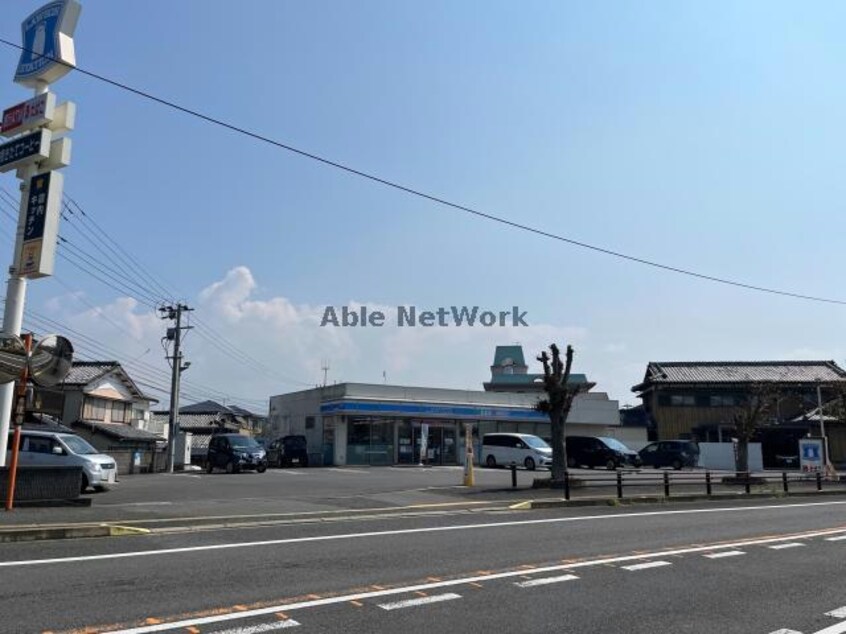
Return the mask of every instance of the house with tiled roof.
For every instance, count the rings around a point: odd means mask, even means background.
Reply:
[[[165,439],[150,429],[150,406],[158,400],[144,393],[118,361],[75,361],[64,381],[56,386],[35,388],[31,411],[53,417],[98,448],[116,458],[120,473],[158,470],[157,448]]]
[[[818,395],[824,402],[846,392],[846,371],[833,361],[773,361],[649,362],[643,380],[631,388],[639,396],[658,440],[689,438],[702,441],[725,441],[731,438],[734,426],[733,419],[752,391],[759,386],[767,386],[776,396],[777,405],[759,434],[764,445],[764,465],[776,467],[775,456],[785,450],[772,450],[772,459],[768,460],[766,439],[772,437],[771,444],[778,444],[783,436],[799,437],[809,434],[819,434],[818,423],[814,418],[801,416],[818,405]],[[832,460],[846,462],[846,423],[839,421],[827,426]]]

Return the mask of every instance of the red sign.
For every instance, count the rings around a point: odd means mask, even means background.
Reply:
[[[48,122],[52,115],[50,105],[50,93],[45,93],[27,101],[16,105],[4,111],[0,128],[0,133],[5,135],[18,129],[22,131]]]

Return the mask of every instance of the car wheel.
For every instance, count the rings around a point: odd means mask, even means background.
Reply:
[[[81,493],[85,493],[87,490],[89,486],[89,482],[87,477],[83,472],[82,476],[81,489]]]
[[[678,460],[674,460],[672,464],[672,468],[675,470],[681,470],[682,468],[682,463]]]
[[[605,465],[607,470],[614,470],[618,467],[616,463],[613,459],[609,459]]]
[[[654,469],[658,469],[659,467],[658,463],[656,462],[654,463],[652,464],[654,465],[652,465]]]
[[[495,457],[493,455],[489,455],[486,460],[486,466],[489,468],[495,468],[497,465]]]
[[[226,467],[225,469],[227,474],[231,474],[235,473],[235,467],[234,462],[230,460],[231,461],[227,462]]]
[[[206,466],[206,471],[208,474],[212,474],[214,470],[214,465],[212,461],[208,459]]]
[[[575,458],[571,457],[570,456],[567,460],[567,466],[570,468],[576,468],[577,466]]]
[[[302,467],[308,467],[308,458],[306,457],[302,459],[301,464]]]
[[[524,462],[524,465],[527,470],[534,471],[536,468],[536,464],[533,458],[529,457],[527,457]]]
[[[266,465],[261,464],[256,467],[256,471],[259,473],[263,473],[265,472],[267,468]]]
[[[281,456],[280,455],[277,459],[277,466],[278,468],[282,468],[285,466],[283,457]]]

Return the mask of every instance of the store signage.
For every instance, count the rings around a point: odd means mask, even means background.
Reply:
[[[22,22],[22,52],[15,76],[13,81],[34,88],[40,83],[51,83],[57,81],[72,69],[76,64],[73,36],[81,10],[80,4],[75,0],[57,0],[40,7]]]
[[[49,123],[52,119],[55,108],[56,98],[54,94],[48,92],[4,110],[0,127],[0,132],[5,136],[22,133]]]
[[[799,440],[800,460],[800,467],[802,472],[808,472],[812,473],[825,471],[824,461],[823,440],[818,438],[804,438]]]
[[[63,176],[57,171],[36,175],[31,179],[26,206],[26,215],[24,221],[21,254],[18,270],[19,275],[30,278],[37,278],[52,275],[54,264],[63,189]]]
[[[15,139],[0,145],[0,174],[21,166],[33,160],[42,160],[49,157],[52,134],[50,130],[41,129],[33,133]]]

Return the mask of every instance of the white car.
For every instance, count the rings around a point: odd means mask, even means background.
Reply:
[[[481,459],[487,467],[508,466],[513,464],[524,467],[530,471],[540,467],[550,468],[552,463],[552,449],[544,440],[534,435],[514,433],[492,433],[483,435]]]
[[[115,483],[117,478],[117,467],[115,459],[108,455],[101,453],[84,439],[74,434],[24,429],[21,433],[20,447],[18,464],[22,466],[81,466],[83,471],[81,488],[84,493],[89,486],[97,490],[106,490],[110,485]],[[6,464],[11,462],[11,451],[14,434],[10,432]]]

